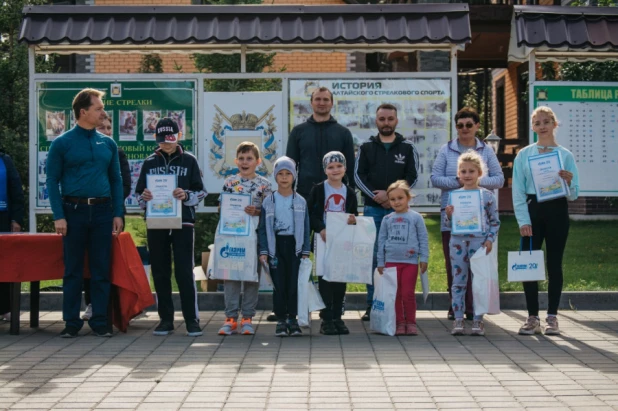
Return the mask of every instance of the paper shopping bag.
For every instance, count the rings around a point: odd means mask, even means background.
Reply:
[[[391,267],[383,269],[383,275],[380,275],[376,268],[374,275],[374,298],[370,318],[370,330],[386,335],[395,336],[396,324],[395,303],[397,290],[397,273],[396,268]]]
[[[544,254],[542,250],[526,251],[522,251],[523,245],[523,236],[520,242],[520,250],[508,252],[508,281],[511,282],[536,281],[545,281],[545,269]],[[532,237],[530,237],[530,249],[532,249]]]
[[[374,220],[369,217],[356,217],[356,225],[347,225],[348,214],[342,213],[327,213],[326,246],[324,272],[324,279],[330,282],[355,283],[372,284],[372,267],[374,243],[376,239],[376,230]]]
[[[496,247],[492,247],[492,250],[488,255],[485,247],[480,247],[470,259],[470,265],[473,276],[472,280],[474,313],[476,316],[487,314],[500,314],[498,267],[497,260]]]

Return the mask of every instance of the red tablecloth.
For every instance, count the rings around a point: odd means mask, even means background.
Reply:
[[[63,279],[64,271],[62,237],[55,234],[27,234],[0,234],[0,282],[26,282]],[[116,287],[116,291],[112,293],[112,317],[114,325],[122,331],[126,332],[130,319],[136,316],[145,308],[154,304],[154,299],[147,280],[141,260],[130,234],[125,232],[114,238],[112,245],[111,282]]]

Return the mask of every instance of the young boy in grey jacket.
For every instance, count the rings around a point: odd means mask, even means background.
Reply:
[[[294,182],[297,177],[295,162],[290,157],[283,156],[276,161],[274,165],[275,178],[278,185],[277,191],[267,196],[263,201],[258,234],[260,257],[260,264],[268,264],[276,292],[273,293],[274,305],[274,311],[278,321],[275,332],[275,336],[301,336],[302,332],[297,322],[298,292],[298,278],[301,259],[308,258],[310,253],[310,231],[309,216],[305,199],[293,190]]]

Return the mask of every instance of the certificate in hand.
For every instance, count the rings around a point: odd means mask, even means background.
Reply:
[[[147,208],[146,212],[147,222],[147,227],[151,229],[178,229],[182,228],[182,201],[173,197],[173,192],[177,187],[177,176],[173,174],[148,174],[146,177],[146,183],[148,190],[152,193],[153,199],[147,202]]]
[[[451,217],[452,223],[452,234],[456,235],[482,233],[482,211],[481,190],[455,190],[450,193],[449,204],[454,207],[453,213]]]
[[[243,194],[221,193],[219,234],[226,235],[248,236],[250,233],[250,220],[251,216],[245,212],[245,208],[251,205],[251,195]]]
[[[558,151],[529,157],[528,161],[537,197],[537,202],[541,202],[567,196],[569,195],[569,189],[564,179],[561,178],[558,173],[564,168]]]

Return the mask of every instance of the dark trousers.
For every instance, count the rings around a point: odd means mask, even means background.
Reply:
[[[274,312],[280,321],[288,319],[295,319],[298,313],[298,279],[301,257],[297,256],[295,251],[296,245],[294,237],[289,235],[284,236],[276,235],[276,253],[277,265],[273,266],[271,260],[270,271],[276,292],[273,295]]]
[[[532,242],[532,250],[541,250],[544,240],[546,244],[546,268],[548,275],[548,314],[556,315],[560,301],[563,284],[563,276],[562,265],[563,255],[567,240],[570,224],[567,199],[561,198],[545,202],[537,203],[535,195],[528,195],[528,209],[531,220],[533,233]],[[538,281],[530,281],[523,284],[529,316],[538,316],[539,311],[538,292]],[[528,238],[524,238],[523,245],[523,250],[530,251],[530,242]]]
[[[84,301],[86,306],[91,304],[91,285],[90,278],[84,278],[83,281]],[[125,218],[124,216],[122,217],[123,223],[123,227],[125,227]],[[126,213],[126,206],[124,209],[125,215]]]
[[[449,297],[449,312],[452,312],[452,286],[453,282],[452,267],[452,263],[450,257],[450,245],[451,231],[442,231],[442,238],[443,252],[445,259],[445,263],[447,275],[447,282]],[[469,275],[468,278],[465,299],[466,314],[473,315],[473,302],[472,279],[472,275]]]
[[[163,321],[173,321],[174,315],[174,308],[172,298],[172,286],[171,282],[172,268],[172,248],[173,254],[176,281],[180,296],[183,316],[186,322],[198,320],[197,293],[193,272],[194,257],[194,227],[189,225],[183,225],[181,229],[168,230],[164,229],[147,229],[147,237],[151,263],[151,271],[157,297],[158,314]]]
[[[67,326],[81,329],[84,321],[80,319],[81,297],[83,286],[83,271],[85,254],[88,253],[91,282],[93,315],[89,321],[90,328],[107,327],[107,316],[110,291],[110,268],[112,237],[112,226],[113,216],[111,203],[92,205],[73,204],[63,203],[65,217],[67,221],[67,235],[63,237],[63,243],[65,270],[63,281],[63,318]]]
[[[319,291],[325,305],[325,308],[321,312],[321,318],[326,321],[330,321],[338,319],[341,319],[347,283],[330,282],[323,279],[323,277],[319,277]]]

